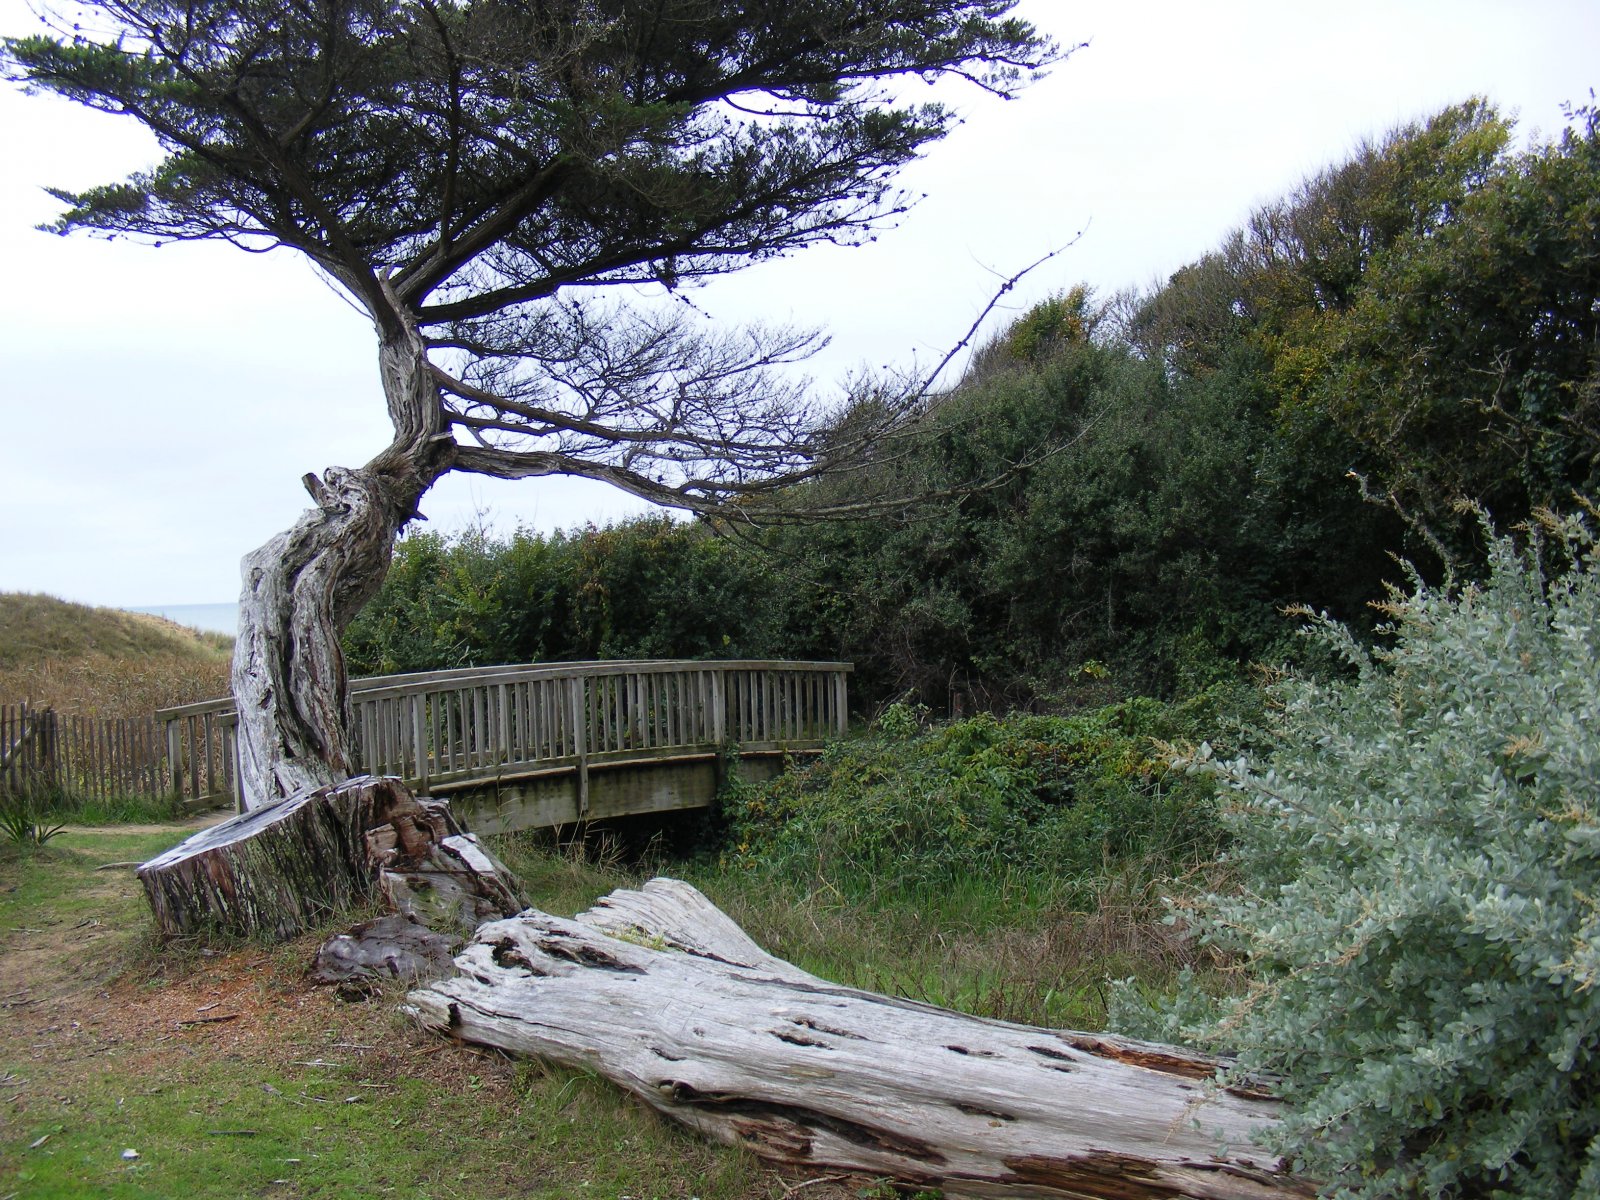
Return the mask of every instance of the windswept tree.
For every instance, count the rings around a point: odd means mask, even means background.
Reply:
[[[758,328],[703,334],[640,299],[637,284],[675,288],[818,242],[857,243],[906,204],[892,177],[954,122],[947,106],[903,101],[895,80],[954,76],[1006,95],[1060,55],[1056,45],[1012,13],[1012,0],[98,0],[47,21],[55,34],[5,41],[4,66],[11,80],[139,121],[157,136],[165,155],[150,171],[81,193],[55,192],[67,208],[54,229],[165,240],[223,239],[249,249],[297,249],[372,317],[394,440],[364,466],[305,477],[316,508],[247,558],[234,677],[246,802],[253,806],[349,775],[352,765],[339,634],[384,579],[395,534],[416,516],[423,493],[449,470],[515,478],[562,474],[599,479],[658,503],[710,514],[837,469],[906,416],[906,404],[866,404],[847,438],[825,434],[824,412],[780,370],[815,347],[812,335]]]

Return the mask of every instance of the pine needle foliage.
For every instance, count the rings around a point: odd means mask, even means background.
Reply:
[[[1242,890],[1206,898],[1191,916],[1211,944],[1246,963],[1254,982],[1213,1024],[1186,1033],[1240,1052],[1243,1069],[1281,1074],[1288,1115],[1274,1138],[1305,1174],[1328,1181],[1328,1194],[1343,1197],[1511,1197],[1534,1200],[1600,1195],[1600,769],[1600,557],[1591,527],[1545,516],[1525,548],[1493,536],[1485,581],[1457,590],[1422,586],[1388,601],[1390,648],[1369,654],[1338,624],[1314,619],[1310,632],[1342,653],[1355,672],[1343,682],[1293,678],[1279,684],[1279,741],[1265,758],[1192,764],[1216,773],[1231,789],[1229,859]]]

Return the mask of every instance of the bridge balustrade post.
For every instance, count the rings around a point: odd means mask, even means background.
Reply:
[[[199,757],[201,746],[199,718],[193,715],[186,717],[186,740],[190,751],[188,761],[188,778],[192,796],[197,798],[202,795]]]
[[[222,792],[231,798],[237,812],[241,790],[238,783],[237,768],[237,715],[224,713],[218,717],[218,735],[222,776]]]
[[[581,676],[571,676],[566,680],[570,715],[574,738],[574,746],[577,756],[578,813],[580,820],[586,817],[589,805],[588,755],[590,732],[587,716],[588,705],[584,701],[585,679]]]
[[[722,746],[727,737],[727,720],[726,669],[716,669],[710,672],[711,691],[712,741],[718,747]]]
[[[407,708],[411,727],[412,754],[414,763],[413,774],[419,788],[425,791],[427,786],[428,770],[427,762],[428,754],[427,740],[424,725],[424,718],[427,702],[425,694],[414,694],[409,697]]]
[[[499,719],[499,728],[500,744],[496,761],[504,763],[512,760],[512,729],[508,698],[508,690],[506,684],[502,683],[498,685]]]

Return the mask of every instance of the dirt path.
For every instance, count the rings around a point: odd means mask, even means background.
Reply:
[[[71,825],[60,836],[69,840],[75,835],[99,836],[103,837],[127,834],[142,835],[164,833],[171,833],[174,844],[203,829],[229,819],[236,814],[226,810],[215,810],[180,821],[161,823],[100,826]]]
[[[307,981],[305,970],[320,939],[314,934],[280,946],[158,944],[133,871],[95,871],[96,865],[144,856],[203,827],[204,819],[172,825],[72,828],[30,859],[0,854],[0,1198],[102,1196],[234,1200],[238,1196],[299,1197],[585,1197],[589,1200],[785,1200],[842,1200],[860,1195],[861,1181],[787,1180],[664,1126],[608,1086],[580,1074],[557,1072],[423,1033],[396,1013],[405,988],[397,984],[364,1003],[345,1003]]]

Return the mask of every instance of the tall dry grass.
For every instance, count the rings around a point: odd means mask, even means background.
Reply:
[[[576,913],[616,887],[637,887],[653,873],[685,878],[706,893],[729,917],[769,951],[831,981],[1001,1020],[1048,1027],[1101,1029],[1106,1021],[1107,979],[1132,977],[1153,994],[1168,991],[1186,967],[1219,991],[1230,986],[1215,955],[1166,920],[1165,895],[1207,885],[1209,877],[1168,879],[1160,862],[1129,863],[1105,874],[1094,904],[1083,911],[1047,904],[1034,911],[1003,895],[1004,882],[976,876],[958,882],[962,901],[953,905],[875,904],[833,891],[798,888],[793,881],[704,857],[692,862],[646,855],[638,861],[602,838],[556,845],[548,835],[528,833],[491,838],[496,854],[520,877],[536,907],[560,914]]]
[[[0,592],[0,704],[28,703],[105,718],[140,717],[164,707],[226,694],[232,639],[222,635],[194,631],[159,617],[76,604],[45,595]]]

